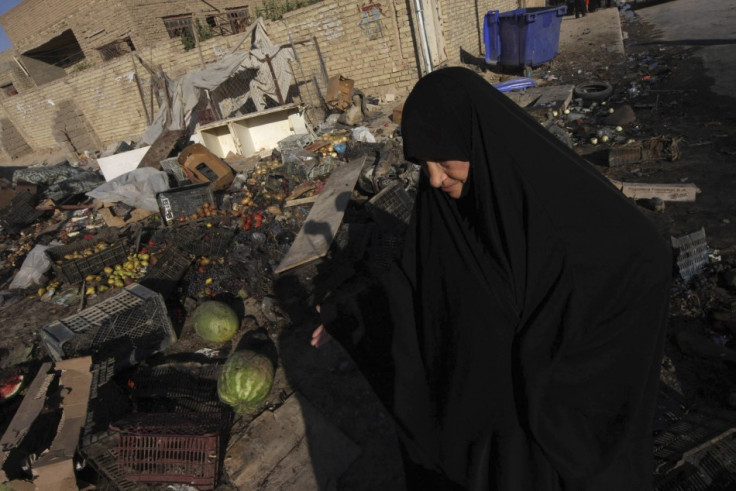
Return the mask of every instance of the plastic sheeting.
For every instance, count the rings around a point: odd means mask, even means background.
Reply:
[[[158,203],[156,197],[157,193],[168,190],[169,186],[168,175],[164,172],[148,167],[136,169],[120,176],[85,194],[103,202],[122,202],[130,206],[153,212],[159,212]]]
[[[213,91],[239,70],[258,69],[256,77],[251,81],[249,89],[243,100],[252,99],[257,110],[265,109],[264,95],[277,100],[277,89],[265,57],[270,57],[272,66],[275,73],[280,92],[286,94],[293,78],[289,64],[294,58],[293,50],[273,44],[268,37],[262,19],[258,18],[251,32],[251,50],[231,53],[215,63],[210,64],[204,69],[188,73],[173,83],[169,87],[172,104],[170,121],[168,108],[165,104],[160,107],[153,122],[143,134],[137,146],[151,145],[165,130],[185,130],[191,121],[193,111],[203,97],[206,91]]]

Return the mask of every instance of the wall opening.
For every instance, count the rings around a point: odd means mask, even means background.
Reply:
[[[0,85],[0,89],[5,96],[6,97],[8,97],[19,94],[13,83],[8,83],[1,86]]]
[[[192,14],[181,14],[178,15],[163,17],[163,22],[171,39],[192,34]]]
[[[23,56],[46,64],[61,68],[66,68],[71,66],[80,61],[84,60],[85,56],[72,30],[68,29],[40,46],[31,50],[24,52]]]
[[[103,61],[105,61],[119,57],[135,51],[135,47],[130,37],[126,37],[107,44],[96,49],[98,50]]]

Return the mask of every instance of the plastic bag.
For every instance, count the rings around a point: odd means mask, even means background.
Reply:
[[[354,140],[363,142],[372,143],[377,142],[374,136],[367,127],[363,126],[353,128],[352,132],[352,136]]]
[[[118,177],[85,194],[106,203],[121,202],[133,207],[157,213],[159,209],[156,197],[157,193],[168,190],[170,185],[166,172],[147,167],[135,169]]]
[[[38,285],[45,283],[45,279],[44,275],[51,267],[51,261],[45,251],[50,247],[63,244],[57,242],[46,246],[38,244],[28,253],[20,269],[16,274],[8,288],[11,289],[23,289]]]

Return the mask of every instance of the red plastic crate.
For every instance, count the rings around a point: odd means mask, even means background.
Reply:
[[[119,470],[127,480],[146,483],[180,483],[192,485],[202,490],[212,489],[216,486],[221,466],[221,435],[227,420],[225,414],[220,412],[209,413],[163,413],[137,414],[124,419],[110,426],[111,430],[120,432],[117,461]]]

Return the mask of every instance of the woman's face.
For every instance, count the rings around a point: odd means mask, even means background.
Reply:
[[[428,174],[430,185],[446,193],[450,197],[456,199],[461,197],[463,186],[468,178],[470,165],[469,161],[447,160],[445,161],[426,161],[422,166]]]

